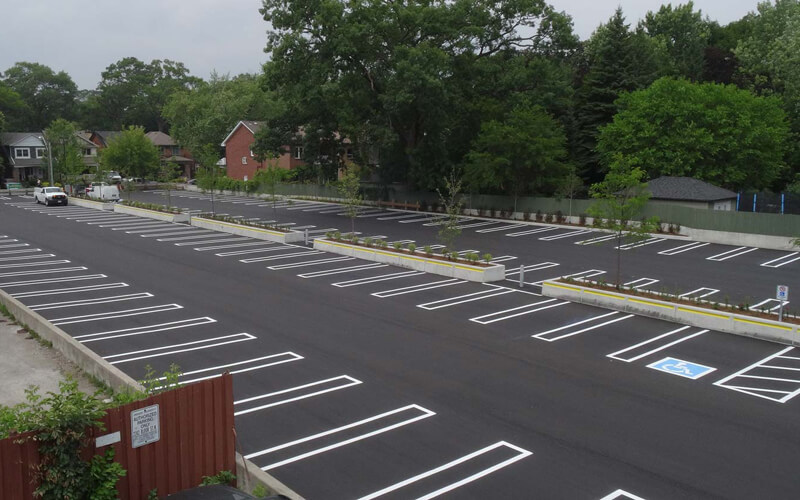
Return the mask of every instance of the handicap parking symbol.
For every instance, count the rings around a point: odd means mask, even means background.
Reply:
[[[646,365],[650,368],[687,378],[695,380],[716,370],[715,368],[670,357],[668,357],[659,361]]]

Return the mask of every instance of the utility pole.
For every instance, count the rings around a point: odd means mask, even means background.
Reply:
[[[48,152],[49,174],[49,182],[51,187],[54,186],[53,172],[52,155],[51,144],[43,135],[38,137],[44,142]]]

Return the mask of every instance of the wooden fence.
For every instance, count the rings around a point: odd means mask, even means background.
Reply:
[[[149,492],[156,488],[159,497],[199,485],[203,476],[212,476],[223,470],[235,472],[235,444],[232,381],[230,373],[163,393],[146,399],[108,410],[103,420],[105,430],[90,429],[89,434],[92,438],[91,454],[105,453],[107,446],[96,446],[96,439],[120,432],[120,442],[108,445],[115,447],[115,459],[128,472],[117,484],[119,498],[140,500],[147,497]],[[28,433],[0,441],[0,500],[26,500],[32,498],[36,486],[32,481],[31,467],[39,463],[38,446],[35,441],[21,439],[33,434]],[[131,411],[154,405],[158,405],[160,437],[158,441],[133,448],[131,434]]]

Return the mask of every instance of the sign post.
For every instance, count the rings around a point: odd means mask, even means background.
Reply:
[[[788,302],[789,296],[789,287],[786,285],[778,285],[776,291],[776,299],[780,302],[779,317],[779,321],[782,321],[784,303]]]

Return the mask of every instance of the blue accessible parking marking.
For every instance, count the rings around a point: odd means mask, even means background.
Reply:
[[[646,365],[650,368],[687,378],[694,380],[717,370],[714,368],[670,357],[667,357],[659,361]]]

